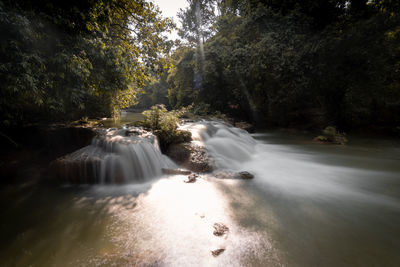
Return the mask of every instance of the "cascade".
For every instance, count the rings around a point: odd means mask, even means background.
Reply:
[[[238,169],[243,162],[250,160],[252,155],[255,153],[256,141],[247,131],[234,127],[220,120],[214,120],[210,121],[203,121],[191,123],[188,123],[182,126],[181,129],[188,130],[192,133],[192,138],[196,144],[205,147],[213,159],[217,169]]]
[[[54,163],[63,170],[61,170],[67,181],[75,183],[120,183],[141,182],[159,176],[162,172],[162,168],[175,168],[176,166],[169,158],[161,153],[156,136],[151,133],[135,127],[125,127],[121,129],[111,128],[93,139],[91,144],[61,158]]]

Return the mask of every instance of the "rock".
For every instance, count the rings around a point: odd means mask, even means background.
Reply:
[[[343,135],[345,134],[339,134],[339,133],[335,135],[334,138],[333,143],[336,144],[343,145],[347,143],[348,141],[348,139]]]
[[[84,153],[80,155],[76,153],[72,153],[62,157],[61,157],[51,162],[48,169],[48,176],[59,181],[69,182],[70,183],[96,183],[96,169],[98,169],[101,163],[100,157],[96,157],[90,156]]]
[[[244,180],[253,179],[254,177],[254,175],[246,171],[242,171],[237,173],[228,171],[217,171],[219,172],[214,172],[213,175],[215,178],[222,179],[246,179]]]
[[[329,141],[328,137],[321,135],[318,136],[313,139],[314,142],[329,142]]]
[[[180,169],[168,169],[162,168],[162,170],[163,174],[180,175],[190,175],[192,172],[188,170]]]
[[[313,141],[315,142],[324,143],[328,143],[340,145],[343,145],[348,142],[348,139],[346,138],[344,133],[341,133],[337,131],[335,127],[331,126],[327,126],[323,131],[323,135],[320,135],[314,138]]]
[[[52,178],[58,178],[58,180],[65,181],[72,183],[96,183],[96,171],[99,167],[101,163],[101,153],[93,154],[88,145],[87,146],[76,151],[58,158],[50,163],[49,171],[52,175],[51,174]]]
[[[248,131],[250,133],[254,133],[255,131],[255,129],[253,125],[249,123],[242,121],[240,122],[238,122],[234,123],[234,126],[241,129]]]
[[[214,230],[213,234],[216,236],[222,236],[226,234],[228,234],[229,230],[229,228],[225,225],[222,223],[214,223],[213,228],[214,226]]]
[[[192,183],[196,182],[196,180],[199,176],[198,174],[192,173],[194,174],[190,174],[188,177],[188,180],[184,181],[186,183]]]
[[[216,257],[223,253],[225,250],[224,248],[219,248],[221,249],[218,249],[211,251],[211,254],[215,257]]]
[[[197,213],[196,211],[195,216],[199,216],[201,219],[205,218],[205,214],[203,213]]]
[[[194,172],[208,172],[212,171],[213,165],[212,161],[204,147],[197,146],[191,143],[182,143],[178,144],[172,144],[168,149],[166,153],[170,158],[183,167]]]
[[[239,178],[246,179],[253,179],[254,177],[254,175],[246,171],[241,171],[243,172],[239,172],[238,175],[241,177]]]
[[[191,149],[192,151],[191,144],[189,143],[183,143],[179,144],[174,144],[170,145],[166,153],[170,158],[178,164],[183,164],[187,161],[188,161],[191,155]]]
[[[235,174],[233,172],[223,171],[217,171],[219,172],[214,172],[213,175],[215,178],[222,179],[235,179]]]

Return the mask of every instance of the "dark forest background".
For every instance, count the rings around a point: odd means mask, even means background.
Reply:
[[[0,120],[2,127],[18,124],[72,120],[87,117],[113,116],[125,107],[147,108],[155,104],[165,104],[170,110],[192,105],[197,114],[220,112],[255,123],[259,127],[282,127],[320,129],[333,124],[343,131],[358,130],[398,133],[400,125],[400,2],[393,0],[338,0],[268,0],[264,1],[244,0],[189,0],[189,6],[178,13],[182,24],[179,33],[182,39],[174,42],[168,40],[164,33],[174,28],[173,21],[162,17],[158,8],[148,1],[109,0],[73,1],[64,2],[52,0],[2,0],[0,4],[0,79],[1,83]]]

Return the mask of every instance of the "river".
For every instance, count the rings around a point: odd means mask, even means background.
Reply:
[[[193,184],[183,183],[187,176],[177,175],[163,176],[143,182],[120,185],[58,185],[39,184],[5,185],[0,188],[0,210],[1,214],[0,235],[0,266],[400,266],[400,147],[398,141],[355,137],[350,137],[350,143],[344,146],[323,145],[310,142],[313,136],[269,131],[249,135],[219,124],[213,126],[193,124],[187,128],[203,131],[211,129],[206,140],[198,138],[214,156],[218,167],[237,171],[244,170],[254,174],[255,178],[251,180],[215,179],[212,174],[204,175]],[[229,233],[224,237],[213,236],[213,225],[218,221],[229,227]],[[221,248],[226,250],[214,258],[209,251]]]

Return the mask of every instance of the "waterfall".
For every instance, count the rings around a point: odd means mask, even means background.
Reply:
[[[205,147],[213,159],[218,170],[219,169],[232,169],[234,170],[239,169],[242,163],[251,159],[251,157],[255,152],[256,141],[247,131],[234,127],[221,120],[213,120],[211,121],[202,121],[193,123],[189,123],[182,126],[181,129],[188,130],[192,133],[193,141],[198,145]]]
[[[177,167],[175,163],[160,151],[157,138],[152,133],[136,127],[125,127],[121,129],[110,128],[93,139],[91,144],[57,160],[55,165],[57,173],[61,173],[68,182],[73,183],[128,183],[143,182],[161,175],[163,168],[169,169]],[[192,134],[193,142],[197,145],[205,147],[212,159],[216,170],[241,170],[244,162],[249,161],[256,152],[255,148],[257,143],[247,131],[232,126],[222,121],[214,120],[210,121],[200,121],[192,123],[187,123],[179,128],[189,130]]]
[[[158,176],[162,174],[162,168],[175,168],[176,166],[169,158],[161,153],[159,147],[157,138],[151,133],[135,127],[119,129],[109,129],[99,136],[94,138],[91,144],[70,154],[69,154],[58,160],[56,165],[61,165],[62,171],[68,181],[74,183],[119,183],[142,182]]]

